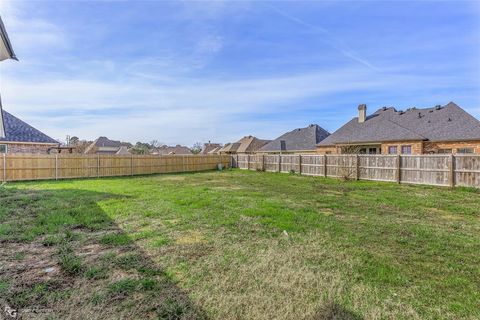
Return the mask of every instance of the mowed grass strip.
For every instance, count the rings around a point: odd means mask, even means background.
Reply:
[[[34,306],[48,308],[54,317],[66,318],[239,319],[434,319],[443,318],[480,319],[480,190],[460,188],[454,189],[361,181],[348,181],[284,174],[230,170],[221,172],[42,182],[12,183],[0,189],[0,240],[4,253],[0,259],[0,264],[5,266],[0,276],[0,292],[7,304],[20,310]]]

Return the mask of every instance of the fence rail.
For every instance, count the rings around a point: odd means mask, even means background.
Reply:
[[[468,186],[480,188],[480,155],[312,155],[233,155],[232,165],[241,169],[257,170],[273,172],[295,172],[304,175],[331,177],[338,177],[361,180],[388,181],[402,183],[423,184],[445,186]]]
[[[215,169],[219,163],[228,168],[231,164],[231,157],[226,155],[170,155],[166,156],[136,155],[119,156],[115,155],[75,155],[65,154],[50,155],[28,154],[4,154],[0,159],[0,181],[4,182],[8,181],[31,180],[54,179],[100,177],[122,176],[148,174],[163,173],[189,172]]]

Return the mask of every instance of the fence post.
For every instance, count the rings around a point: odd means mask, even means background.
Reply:
[[[55,154],[55,180],[58,180],[58,154]]]
[[[133,163],[134,157],[132,153],[131,157],[130,162],[131,175],[132,177],[134,173],[133,168]]]
[[[356,154],[356,180],[359,180],[360,178],[360,173],[359,166],[360,158],[359,154]]]
[[[3,182],[6,183],[7,181],[6,165],[6,155],[4,152],[3,157]]]
[[[100,156],[101,155],[97,154],[97,178],[101,177],[100,176]]]
[[[250,170],[250,156],[251,155],[247,154],[247,170]]]
[[[396,158],[396,179],[397,183],[401,183],[401,157],[399,153]]]
[[[262,171],[266,171],[265,166],[265,154],[263,154],[262,157]]]
[[[327,177],[327,156],[328,155],[324,154],[324,177]]]
[[[450,169],[449,176],[449,184],[451,188],[455,187],[455,158],[453,154],[451,154],[449,158],[449,165]]]
[[[299,158],[298,161],[299,165],[298,166],[299,170],[298,171],[301,176],[302,172],[302,156],[303,155],[299,154]]]
[[[279,154],[278,157],[278,172],[281,172],[281,154]]]

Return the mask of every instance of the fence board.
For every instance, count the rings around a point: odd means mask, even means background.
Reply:
[[[455,156],[455,184],[459,186],[467,186],[480,187],[480,155],[461,155],[459,156]]]
[[[480,155],[383,155],[321,155],[303,154],[301,158],[301,171],[300,169],[300,155],[242,155],[234,156],[235,160],[231,160],[238,168],[254,170],[259,169],[272,172],[288,172],[292,170],[303,175],[336,177],[352,179],[398,182],[403,183],[421,184],[445,186],[465,186],[480,187]]]
[[[9,181],[78,178],[121,176],[145,174],[179,172],[189,172],[215,169],[219,163],[228,168],[231,164],[230,155],[173,155],[165,156],[143,155],[76,155],[66,154],[50,155],[28,154],[8,154],[0,158],[0,181]]]

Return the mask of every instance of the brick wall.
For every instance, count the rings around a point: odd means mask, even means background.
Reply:
[[[478,141],[455,142],[424,142],[424,151],[425,153],[438,152],[438,149],[452,149],[452,153],[457,153],[457,149],[462,148],[472,148],[475,154],[480,154],[480,140]]]
[[[11,154],[12,153],[22,153],[41,154],[45,154],[49,153],[47,152],[49,148],[53,147],[53,145],[49,144],[48,145],[36,144],[20,144],[22,143],[16,144],[8,143],[7,146],[7,153]],[[0,144],[4,144],[1,141]]]
[[[388,154],[388,150],[390,146],[396,146],[397,148],[397,154],[401,154],[402,145],[403,146],[410,146],[411,148],[411,154],[417,155],[423,153],[423,142],[421,141],[397,141],[399,142],[394,142],[382,143],[381,148],[381,153],[384,154]]]
[[[317,147],[317,154],[336,154],[340,153],[339,148],[338,148],[335,146],[321,146]]]

